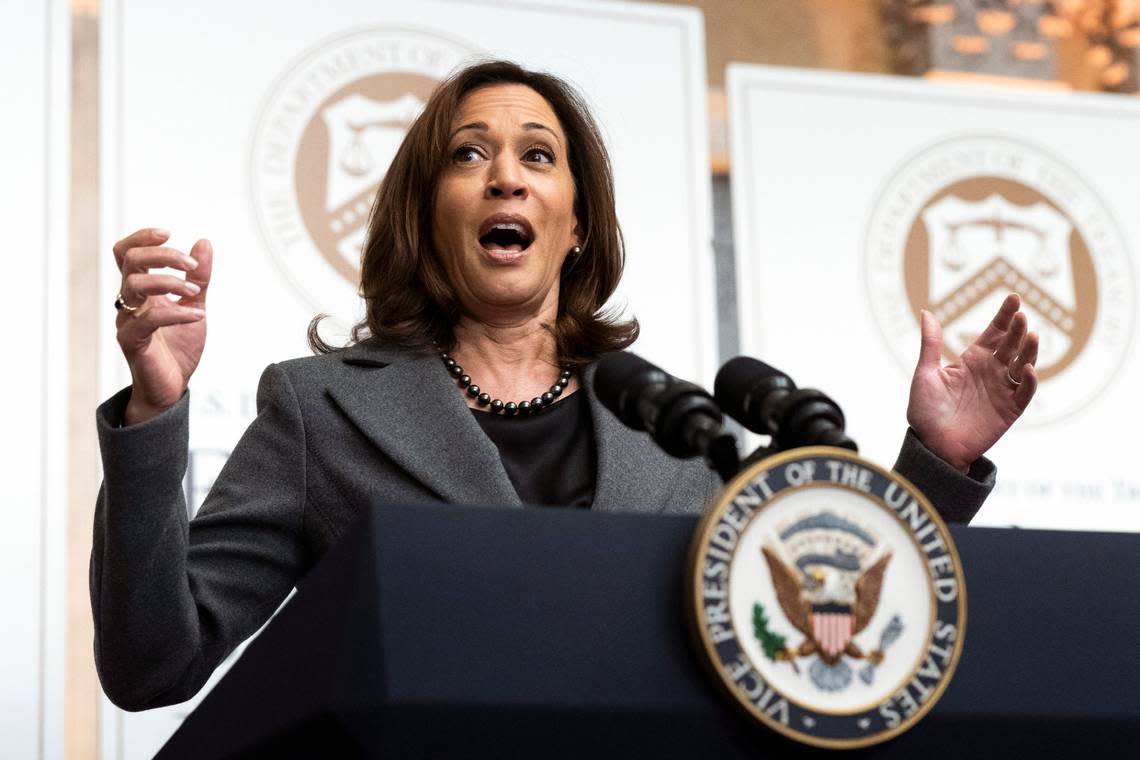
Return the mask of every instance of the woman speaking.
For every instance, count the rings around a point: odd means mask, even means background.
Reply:
[[[197,692],[220,661],[267,619],[303,575],[369,503],[537,504],[639,512],[700,512],[720,483],[701,463],[672,460],[643,435],[625,429],[591,394],[589,381],[597,358],[634,342],[639,326],[602,311],[621,276],[624,256],[609,161],[595,124],[578,95],[559,79],[499,61],[464,68],[438,88],[412,127],[379,188],[363,253],[361,290],[368,314],[347,349],[333,350],[309,330],[317,356],[270,365],[260,379],[257,416],[238,444],[194,520],[188,522],[182,487],[188,452],[188,384],[203,352],[213,249],[205,239],[185,253],[166,246],[167,231],[142,229],[113,246],[123,280],[117,301],[117,334],[133,383],[98,408],[97,420],[105,479],[97,503],[90,577],[97,665],[105,691],[118,706],[135,710],[181,702]],[[910,392],[907,435],[896,468],[929,495],[949,520],[969,520],[993,485],[994,467],[982,456],[1023,411],[1035,391],[1037,340],[1011,294],[986,330],[956,364],[942,367],[940,325],[924,312],[921,354]],[[164,266],[185,272],[185,278],[150,272]]]

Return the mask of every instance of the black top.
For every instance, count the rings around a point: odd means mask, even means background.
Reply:
[[[485,433],[498,448],[506,471],[523,504],[587,507],[592,505],[596,476],[596,456],[592,420],[582,392],[576,392],[560,400],[538,415],[525,417],[509,417],[499,414],[473,410],[476,419]]]

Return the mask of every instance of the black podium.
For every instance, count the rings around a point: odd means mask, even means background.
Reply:
[[[343,539],[301,584],[298,592],[165,746],[159,758],[273,757],[496,758],[746,758],[835,755],[798,746],[749,722],[708,677],[695,653],[681,601],[686,556],[695,518],[606,515],[586,511],[416,506],[376,508]],[[953,531],[967,576],[968,616],[965,650],[950,687],[934,710],[912,730],[883,745],[844,755],[903,758],[1140,756],[1140,572],[1140,535],[959,528]]]

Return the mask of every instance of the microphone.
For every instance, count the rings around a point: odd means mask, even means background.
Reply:
[[[833,446],[858,451],[857,444],[844,432],[845,418],[839,406],[822,392],[812,389],[799,389],[788,375],[754,358],[743,356],[728,361],[718,372],[714,386],[715,401],[733,418],[753,432],[771,436],[775,451],[814,445]]]
[[[627,352],[613,352],[599,360],[593,383],[597,398],[624,424],[635,430],[648,432],[665,452],[677,458],[703,456],[707,464],[727,482],[740,469],[736,437],[723,429],[723,414],[707,391],[694,384],[676,378],[635,354]]]

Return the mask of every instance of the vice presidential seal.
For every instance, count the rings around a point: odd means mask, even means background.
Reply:
[[[739,705],[764,724],[789,737],[812,745],[836,748],[864,746],[884,741],[908,729],[932,708],[950,681],[963,645],[966,615],[964,579],[956,551],[946,528],[929,502],[910,483],[846,450],[818,447],[795,450],[760,461],[736,477],[699,525],[691,551],[690,598],[698,643],[721,684]]]
[[[344,325],[357,322],[360,257],[373,197],[408,129],[440,81],[473,52],[471,47],[430,32],[393,28],[368,28],[327,41],[301,55],[272,87],[255,129],[251,154],[252,199],[262,236],[276,264],[312,309],[331,314]]]

